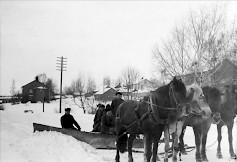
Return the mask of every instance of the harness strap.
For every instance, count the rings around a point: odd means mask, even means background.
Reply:
[[[166,124],[168,120],[169,119],[160,119],[159,112],[160,111],[156,111],[153,106],[154,105],[156,105],[152,103],[152,98],[151,93],[149,97],[150,102],[148,103],[149,105],[148,104],[148,109],[151,115],[150,116],[151,121],[155,124],[159,125],[162,124]],[[153,116],[154,112],[156,112],[155,117],[154,114]]]
[[[153,106],[164,109],[171,110],[177,110],[177,108],[172,108],[160,106],[147,101],[143,101]]]

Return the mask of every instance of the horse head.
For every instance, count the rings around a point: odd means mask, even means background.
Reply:
[[[194,83],[186,88],[189,93],[190,89],[194,89],[194,95],[192,101],[192,103],[190,105],[191,108],[190,113],[192,113],[200,115],[204,118],[206,119],[207,118],[211,117],[211,114],[212,112],[207,102],[203,93],[203,91],[201,87],[196,83]]]
[[[188,111],[189,107],[188,105],[190,104],[193,99],[194,93],[194,89],[190,89],[188,92],[184,84],[181,79],[177,79],[175,76],[174,78],[170,83],[170,89],[169,94],[170,98],[170,102],[172,106],[172,107],[176,107],[178,110],[182,110],[178,112],[178,116],[180,117],[185,116],[187,111]]]
[[[217,124],[221,121],[221,117],[220,113],[221,109],[221,96],[222,94],[217,88],[213,87],[205,86],[204,88],[203,86],[203,91],[207,102],[210,108],[211,108],[212,114],[211,114],[213,121],[213,123]]]

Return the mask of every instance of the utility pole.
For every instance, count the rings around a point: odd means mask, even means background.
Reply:
[[[56,65],[57,69],[57,70],[61,71],[60,84],[60,100],[59,111],[61,114],[61,107],[62,93],[62,83],[63,71],[66,71],[65,67],[66,69],[66,61],[67,63],[66,59],[68,59],[63,57],[63,56],[61,57],[57,57],[57,64],[56,62],[57,66]]]

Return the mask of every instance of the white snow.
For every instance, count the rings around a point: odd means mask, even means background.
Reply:
[[[83,131],[91,131],[92,129],[94,115],[87,114],[83,114],[83,111],[76,106],[68,98],[67,100],[63,100],[62,113],[59,113],[59,102],[57,101],[49,103],[45,103],[45,112],[43,113],[42,103],[30,104],[32,103],[14,105],[8,104],[4,104],[5,110],[0,112],[0,128],[1,132],[0,137],[0,161],[3,162],[63,162],[72,162],[77,161],[85,162],[109,162],[114,161],[116,150],[98,150],[87,144],[79,141],[72,137],[56,132],[37,132],[33,133],[33,122],[58,127],[60,127],[60,118],[64,113],[64,107],[71,107],[72,109],[71,113],[80,125]],[[207,148],[207,156],[210,162],[222,162],[229,161],[233,162],[237,160],[230,159],[229,154],[229,148],[227,131],[227,127],[222,128],[223,130],[222,147],[223,159],[217,159],[216,156],[217,141],[216,143],[217,136],[216,125],[212,125],[208,135],[207,146],[214,144],[213,146]],[[190,146],[194,146],[194,137],[192,128],[188,127],[186,131],[184,139],[186,144]],[[187,154],[182,156],[182,160],[189,162],[195,161],[195,150]],[[237,143],[236,138],[237,132],[237,121],[236,118],[233,133],[235,153],[237,148]],[[143,153],[133,153],[134,159],[135,162],[143,161]],[[121,154],[121,162],[127,161],[127,153]],[[158,152],[164,152],[164,145],[160,144]],[[33,112],[24,113],[24,110],[33,110]],[[164,160],[160,157],[162,162]],[[173,161],[170,158],[169,161]]]

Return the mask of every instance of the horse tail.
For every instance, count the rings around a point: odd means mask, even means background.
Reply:
[[[128,137],[126,133],[125,132],[124,130],[122,133],[121,131],[118,135],[117,140],[117,145],[116,143],[117,147],[117,151],[118,150],[122,153],[124,153],[127,149],[127,143]]]

